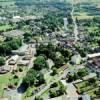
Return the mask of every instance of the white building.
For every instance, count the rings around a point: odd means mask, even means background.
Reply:
[[[9,62],[9,65],[15,65],[17,62],[19,58],[19,56],[17,55],[13,55],[15,56],[12,56]]]
[[[67,32],[68,28],[67,26],[68,24],[67,18],[63,18],[64,22],[64,27]]]

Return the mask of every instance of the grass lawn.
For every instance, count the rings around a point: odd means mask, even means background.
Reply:
[[[93,16],[88,15],[86,12],[85,12],[75,12],[75,19],[76,17],[80,20],[85,19],[91,19],[95,17]]]
[[[82,12],[75,12],[74,17],[75,15],[75,19],[76,17],[80,20],[87,19],[93,19],[95,17],[99,17],[99,15],[88,15],[88,13],[84,12],[80,11]]]
[[[31,94],[32,96],[32,91],[36,89],[36,87],[32,86],[31,88],[30,86],[22,96],[22,100],[30,100]]]
[[[15,72],[17,73],[13,74],[9,72],[10,73],[0,75],[0,98],[3,94],[3,89],[10,83],[15,84],[17,81],[18,85],[20,81],[21,81],[27,70],[27,68],[25,67],[21,68],[23,69],[23,72],[19,73],[21,72]],[[13,78],[15,74],[16,76],[18,74],[19,77],[16,79]]]
[[[5,86],[6,87],[9,82],[9,79],[11,75],[12,74],[8,73],[6,74],[0,75],[0,98],[3,94],[3,90]]]
[[[12,29],[16,26],[7,25],[4,25],[0,26],[0,31],[5,31],[9,29]]]

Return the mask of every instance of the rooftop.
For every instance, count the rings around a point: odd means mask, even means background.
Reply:
[[[92,54],[88,54],[87,57],[89,58],[100,57],[100,53],[96,53]]]
[[[12,37],[15,36],[13,37],[21,36],[25,33],[24,32],[20,30],[10,30],[12,31],[4,32],[3,31],[3,35],[8,37],[8,36]]]

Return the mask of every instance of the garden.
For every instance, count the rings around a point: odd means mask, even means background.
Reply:
[[[83,94],[84,92],[91,96],[91,98],[98,98],[100,95],[100,85],[99,87],[100,82],[100,81],[99,81],[95,78],[91,78],[91,79],[77,83],[75,85],[76,89],[77,87],[77,91],[79,94]],[[94,89],[94,87],[95,87],[95,88]]]

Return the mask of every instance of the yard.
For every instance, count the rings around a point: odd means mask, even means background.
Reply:
[[[9,84],[13,85],[18,86],[21,81],[27,70],[27,68],[25,67],[21,68],[23,69],[19,69],[18,67],[17,72],[14,73],[14,74],[10,72],[9,73],[0,75],[0,97],[3,96],[4,88],[8,87]]]
[[[4,25],[0,26],[0,31],[5,31],[11,29],[12,29],[16,26],[12,26],[7,24],[8,25]]]
[[[9,82],[9,79],[11,75],[11,73],[7,73],[7,74],[0,75],[0,98],[3,94],[3,91],[5,87],[6,87]]]

